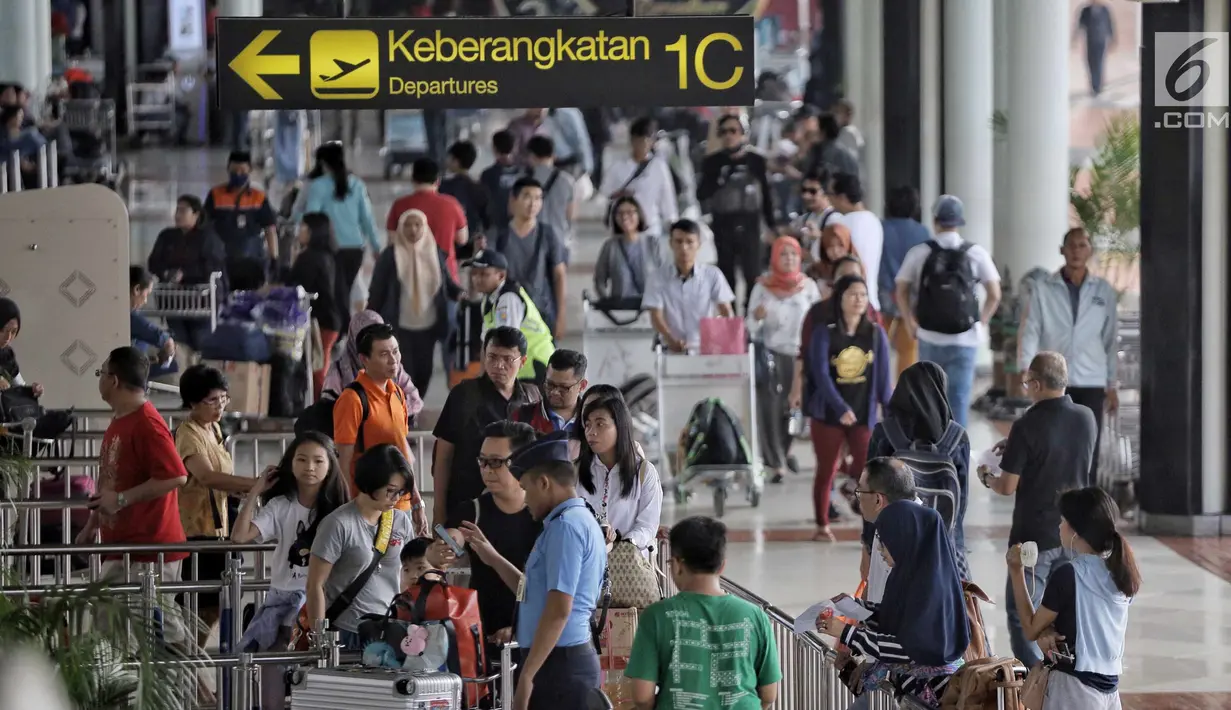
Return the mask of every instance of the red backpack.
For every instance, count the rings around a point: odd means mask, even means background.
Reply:
[[[392,606],[398,619],[416,625],[432,621],[442,622],[448,632],[449,646],[447,666],[450,672],[465,678],[482,678],[488,674],[484,635],[479,610],[477,594],[474,590],[453,586],[444,581],[444,572],[433,570],[425,574],[413,585],[394,599]],[[467,707],[474,707],[489,693],[486,685],[466,683]]]

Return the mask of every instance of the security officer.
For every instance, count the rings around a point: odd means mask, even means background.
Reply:
[[[600,596],[607,563],[606,541],[593,511],[577,493],[577,474],[570,458],[566,432],[556,432],[514,453],[511,469],[526,492],[526,505],[535,519],[543,521],[543,530],[529,557],[517,597],[519,601],[516,636],[522,651],[521,673],[514,700],[514,710],[570,710],[586,708],[601,692],[600,664],[593,642],[591,620]]]
[[[467,263],[471,268],[471,279],[473,287],[484,297],[481,306],[483,317],[482,334],[497,326],[508,326],[521,330],[527,341],[526,361],[518,375],[519,379],[541,382],[547,371],[548,361],[555,349],[551,333],[534,302],[524,288],[516,282],[507,278],[508,262],[504,255],[492,249],[484,249],[477,254]]]

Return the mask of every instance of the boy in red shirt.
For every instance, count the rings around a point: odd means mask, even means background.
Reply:
[[[166,422],[146,397],[149,363],[145,356],[132,346],[114,349],[98,371],[100,395],[114,413],[102,442],[97,496],[91,502],[93,512],[86,527],[77,537],[77,544],[88,544],[99,529],[104,544],[183,544],[186,539],[179,515],[178,489],[187,482],[188,474],[178,454]],[[189,556],[187,552],[170,552],[163,555],[161,582],[181,580],[181,561]],[[103,562],[100,581],[124,582],[124,563],[122,558],[111,558]],[[158,562],[158,554],[130,556],[133,562]],[[166,639],[173,642],[172,627],[176,624],[168,624]]]

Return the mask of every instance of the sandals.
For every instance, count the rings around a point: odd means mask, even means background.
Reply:
[[[823,541],[831,543],[836,542],[836,537],[828,526],[819,527],[813,535],[812,540],[815,541]]]

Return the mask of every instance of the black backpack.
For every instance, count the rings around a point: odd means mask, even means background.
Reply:
[[[307,431],[314,431],[333,438],[334,434],[333,419],[333,411],[339,395],[329,396],[333,393],[323,393],[321,398],[305,409],[296,421],[294,428],[297,436]],[[368,395],[360,383],[352,382],[345,387],[358,395],[362,409],[362,416],[357,431],[357,438],[355,446],[356,454],[365,451],[364,436],[365,425],[370,415],[370,405]]]
[[[699,402],[695,405],[689,418],[686,433],[685,461],[687,466],[748,465],[753,459],[738,417],[717,398],[708,398]]]
[[[959,334],[968,331],[979,321],[979,306],[976,292],[977,278],[967,254],[974,244],[965,241],[961,246],[952,249],[944,248],[933,239],[925,242],[931,250],[924,263],[919,284],[919,291],[916,309],[916,317],[920,328],[942,334]]]
[[[715,215],[756,214],[761,210],[764,199],[760,181],[749,165],[741,163],[726,166],[725,173],[717,190],[709,200],[709,211]]]

